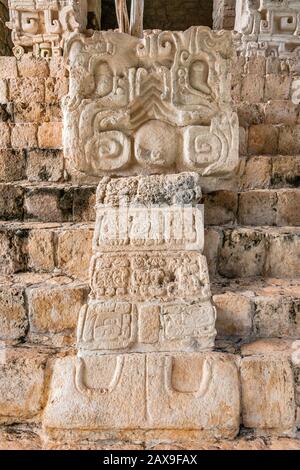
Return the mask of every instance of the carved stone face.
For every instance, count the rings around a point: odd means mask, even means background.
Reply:
[[[142,39],[111,31],[96,33],[90,38],[77,34],[71,37],[66,48],[70,71],[70,92],[64,102],[64,120],[65,124],[64,141],[65,153],[76,169],[90,175],[98,176],[106,174],[124,175],[162,173],[174,173],[187,170],[196,171],[203,175],[223,175],[233,170],[238,160],[238,122],[236,114],[232,112],[230,93],[229,62],[233,55],[231,34],[227,32],[216,33],[205,27],[194,27],[184,32],[146,31]]]

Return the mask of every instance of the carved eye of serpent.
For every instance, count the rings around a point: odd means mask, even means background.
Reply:
[[[105,139],[104,138],[99,147],[99,154],[101,158],[117,158],[120,154],[122,149],[120,143],[114,140]]]

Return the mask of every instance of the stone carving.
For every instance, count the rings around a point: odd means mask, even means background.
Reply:
[[[227,32],[213,32],[207,27],[193,27],[184,32],[173,32],[147,31],[139,38],[111,31],[97,32],[91,37],[73,33],[68,41],[66,51],[70,72],[70,91],[64,102],[64,142],[65,154],[77,170],[95,176],[110,174],[120,175],[162,173],[171,173],[189,170],[199,172],[202,176],[223,175],[232,171],[238,163],[238,118],[231,108],[229,62],[234,56],[231,34]]]
[[[277,56],[287,58],[299,55],[300,51],[300,4],[298,0],[282,0],[278,1],[268,0],[237,0],[235,29],[242,34],[241,43],[239,48],[241,53],[245,55],[258,54],[266,56]]]
[[[119,430],[175,429],[203,430],[216,436],[220,433],[229,437],[238,433],[240,408],[238,371],[232,356],[215,353],[173,353],[168,355],[164,354],[134,354],[98,356],[94,355],[83,358],[66,358],[58,360],[55,365],[49,402],[45,412],[44,423],[48,430],[67,429],[82,429]],[[224,396],[226,396],[226,406],[224,409]],[[61,405],[68,402],[68,406]]]
[[[181,349],[188,351],[194,351],[200,349],[208,349],[214,346],[216,311],[209,301],[194,304],[180,302],[164,305],[156,303],[147,303],[133,304],[126,302],[114,302],[92,301],[82,309],[78,325],[78,347],[80,351],[141,352],[160,351],[177,351]]]
[[[96,14],[98,7],[94,1],[86,0],[9,0],[10,21],[6,24],[12,31],[12,38],[14,45],[14,53],[18,58],[26,52],[33,52],[35,56],[48,57],[52,55],[62,55],[65,38],[68,33],[83,31],[87,25],[88,17],[88,13],[92,11]]]

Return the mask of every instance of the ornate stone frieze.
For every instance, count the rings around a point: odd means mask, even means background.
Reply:
[[[269,56],[277,56],[285,58],[299,56],[300,52],[300,2],[297,0],[237,0],[235,30],[242,34],[240,48],[240,52],[246,55],[257,54]]]
[[[79,34],[73,34],[67,43],[66,50],[70,71],[70,91],[64,102],[64,143],[65,153],[77,170],[95,176],[109,174],[121,175],[163,173],[174,173],[182,171],[195,171],[204,176],[223,175],[232,171],[238,162],[238,119],[231,107],[229,64],[234,55],[231,34],[227,32],[213,32],[207,27],[194,27],[184,32],[174,32],[146,31],[142,39],[113,31],[97,32],[90,38]]]
[[[78,32],[85,29],[87,25],[89,11],[97,6],[95,2],[87,0],[9,0],[10,21],[7,24],[12,31],[12,39],[15,46],[14,51],[15,55],[19,56],[26,52],[32,52],[37,56],[48,57],[52,55],[62,55],[65,37],[67,33]]]

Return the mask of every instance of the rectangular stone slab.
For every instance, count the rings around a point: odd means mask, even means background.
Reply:
[[[88,305],[83,307],[81,311],[78,324],[77,346],[81,351],[95,351],[104,353],[113,352],[138,352],[157,351],[195,351],[206,350],[213,347],[216,334],[215,326],[216,312],[210,301],[193,303],[185,303],[181,302],[165,304],[151,303],[134,304],[126,302],[111,302],[89,301]]]
[[[147,301],[158,300],[166,302],[178,300],[187,300],[202,301],[209,300],[211,296],[208,270],[206,258],[198,252],[184,252],[143,252],[98,254],[93,257],[90,270],[92,297],[98,300]]]
[[[145,355],[135,354],[130,355],[96,356],[81,358],[64,358],[56,361],[51,382],[50,394],[44,417],[43,423],[46,429],[101,430],[139,429],[200,430],[215,437],[236,435],[239,428],[240,398],[238,372],[233,356],[216,353],[170,354],[154,354]]]

